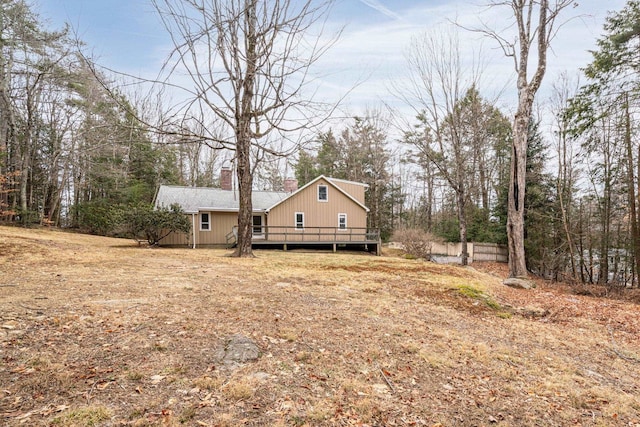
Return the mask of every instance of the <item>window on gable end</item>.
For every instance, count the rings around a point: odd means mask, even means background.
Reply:
[[[329,201],[328,200],[328,186],[326,185],[318,185],[318,201],[325,202]]]

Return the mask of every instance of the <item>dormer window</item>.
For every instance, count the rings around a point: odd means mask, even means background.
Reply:
[[[328,200],[328,186],[326,185],[318,185],[318,201],[323,202],[327,202]]]

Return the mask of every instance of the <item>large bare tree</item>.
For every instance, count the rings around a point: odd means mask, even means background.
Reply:
[[[509,8],[512,14],[510,20],[515,26],[517,33],[512,37],[499,32],[494,29],[484,29],[484,33],[497,41],[503,50],[505,55],[512,58],[517,76],[518,103],[513,123],[513,133],[508,200],[507,233],[508,234],[509,272],[510,277],[528,277],[524,243],[525,184],[529,123],[531,119],[534,100],[547,69],[547,54],[560,25],[559,16],[564,9],[575,4],[575,0],[495,0],[490,3],[493,7]]]
[[[467,209],[469,198],[469,179],[474,173],[472,141],[476,138],[466,124],[464,101],[469,92],[477,93],[476,88],[481,78],[481,71],[477,65],[468,65],[464,63],[458,38],[455,32],[434,32],[425,34],[414,39],[407,57],[409,75],[408,86],[403,87],[397,84],[394,90],[401,100],[414,108],[419,121],[418,132],[410,131],[406,138],[438,171],[440,175],[454,192],[459,230],[459,236],[462,248],[461,257],[463,265],[468,264],[467,234]]]
[[[238,235],[236,256],[252,256],[252,211],[253,159],[259,158],[254,151],[263,150],[272,154],[282,154],[281,150],[273,150],[267,142],[290,132],[297,132],[319,120],[318,112],[308,110],[313,105],[311,90],[306,89],[314,82],[309,77],[310,68],[335,41],[335,37],[325,38],[323,34],[324,21],[333,0],[152,0],[174,45],[173,53],[165,65],[170,76],[183,78],[171,80],[172,84],[186,92],[186,99],[179,114],[187,118],[203,117],[222,126],[226,131],[194,135],[194,140],[207,140],[234,150],[239,195]]]

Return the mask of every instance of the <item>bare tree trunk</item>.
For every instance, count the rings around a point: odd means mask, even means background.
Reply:
[[[514,131],[510,172],[510,182],[508,195],[507,231],[509,256],[508,261],[510,277],[528,277],[524,245],[524,213],[527,147],[528,122],[531,114],[526,105],[521,104],[514,123]]]
[[[468,265],[468,254],[467,221],[465,212],[466,204],[466,195],[464,191],[458,191],[457,194],[458,199],[457,204],[457,210],[459,225],[459,233],[461,245],[461,264],[464,266]]]
[[[31,140],[29,127],[27,126],[25,133],[21,156],[21,165],[19,187],[19,193],[20,207],[23,216],[27,214],[28,204],[28,195],[27,197],[29,175],[31,156],[30,144]]]
[[[243,148],[243,144],[250,145],[249,141],[243,142],[239,138],[236,152],[237,160],[237,175],[239,186],[239,198],[238,229],[237,246],[234,255],[241,257],[249,257],[253,256],[252,247],[252,193],[253,177],[251,172],[251,168],[249,154],[249,147]]]
[[[15,198],[9,196],[14,189],[15,178],[14,155],[13,153],[17,146],[17,140],[15,131],[16,123],[14,108],[11,101],[9,83],[9,75],[11,66],[10,59],[6,60],[2,54],[2,50],[0,48],[0,162],[0,176],[0,189],[0,210],[15,208]],[[5,66],[5,62],[9,63]]]
[[[555,102],[553,107],[557,126],[556,134],[558,135],[556,150],[558,158],[558,165],[556,181],[556,197],[558,200],[564,237],[568,252],[571,278],[575,281],[579,281],[576,263],[575,243],[572,234],[570,220],[571,222],[572,204],[573,197],[572,194],[574,178],[573,157],[573,153],[568,138],[567,121],[565,117],[564,112],[569,101],[569,82],[566,75],[562,75],[559,80],[560,85],[554,85],[554,96]],[[560,266],[560,270],[566,270],[566,261]]]
[[[489,187],[489,183],[487,170],[484,158],[481,152],[478,165],[479,171],[479,183],[481,194],[481,206],[485,213],[485,219],[488,220],[490,213]]]
[[[597,248],[598,254],[598,273],[597,282],[600,284],[607,284],[609,279],[609,250],[611,249],[612,241],[611,223],[613,218],[614,173],[613,169],[617,163],[614,155],[620,152],[622,147],[613,147],[616,139],[612,134],[614,125],[609,121],[603,120],[603,133],[601,143],[604,151],[602,161],[602,196],[598,201],[598,207],[600,235],[599,243]]]
[[[39,79],[39,75],[32,86],[27,85],[26,90],[26,123],[22,145],[21,157],[20,192],[20,208],[25,216],[30,206],[28,194],[28,184],[30,180],[30,175],[33,152],[33,134],[35,130],[35,119],[36,91],[38,91],[37,82]]]
[[[34,134],[36,131],[36,109],[39,98],[40,86],[39,82],[42,76],[42,73],[32,77],[34,81],[32,85],[26,84],[26,120],[21,150],[21,156],[20,193],[20,207],[24,215],[27,215],[27,211],[32,205],[29,195],[29,184],[31,181],[31,167],[33,162],[35,153],[34,144]],[[30,79],[27,79],[28,84]]]
[[[238,240],[235,255],[241,257],[253,257],[252,248],[252,193],[253,177],[251,165],[251,131],[250,127],[252,116],[251,111],[254,98],[254,90],[256,71],[256,9],[255,0],[246,0],[244,9],[246,28],[246,68],[242,84],[241,111],[236,113],[236,146],[237,174],[239,186]]]
[[[634,174],[635,169],[634,165],[632,141],[631,136],[631,123],[628,100],[628,93],[625,96],[625,133],[624,135],[627,152],[627,177],[629,212],[629,217],[631,221],[631,246],[635,263],[631,266],[635,272],[640,272],[640,230],[638,224],[638,215],[636,202],[635,185],[636,180]]]
[[[568,212],[571,201],[567,206],[565,203],[565,194],[567,194],[567,189],[571,191],[573,180],[567,177],[567,151],[565,138],[563,134],[561,137],[564,141],[561,141],[562,147],[559,151],[562,160],[559,163],[559,168],[558,172],[557,185],[556,189],[561,211],[563,228],[569,253],[571,270],[571,276],[573,280],[577,280],[577,272],[575,260],[575,255],[574,242],[570,231],[569,222],[569,212]]]
[[[635,286],[640,288],[640,255],[636,255],[636,271],[635,271],[632,279],[632,283],[635,283]],[[638,239],[635,243],[640,251],[640,209],[636,209],[636,224],[638,224]],[[638,191],[640,191],[640,146],[638,147],[637,174],[637,181]],[[637,196],[640,197],[640,195]]]
[[[425,181],[426,203],[426,219],[427,231],[431,232],[433,228],[433,214],[435,202],[435,195],[434,186],[435,186],[433,173],[429,164],[425,170]]]
[[[510,37],[505,37],[494,31],[480,30],[500,44],[506,56],[513,58],[517,74],[518,106],[514,119],[513,140],[508,203],[507,226],[509,257],[509,277],[527,277],[524,241],[524,226],[526,169],[528,126],[531,116],[533,103],[546,71],[548,50],[552,39],[557,34],[556,21],[561,11],[574,3],[573,0],[556,0],[550,5],[548,0],[494,0],[490,3],[494,6],[508,6],[512,11],[518,33],[515,44]],[[530,80],[528,76],[530,65],[529,56],[531,47],[537,49],[537,60]],[[533,22],[537,13],[538,23]]]

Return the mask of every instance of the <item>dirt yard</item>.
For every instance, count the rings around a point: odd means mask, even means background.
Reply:
[[[500,284],[506,269],[498,265],[444,266],[387,255],[382,257],[350,253],[258,252],[256,259],[233,259],[223,250],[148,249],[129,241],[43,230],[0,227],[0,426],[603,426],[640,426],[640,306],[634,302],[575,294],[569,288],[540,282],[535,290],[514,290]],[[235,365],[224,363],[219,356],[228,338],[236,334],[251,338],[261,350],[257,360]]]

